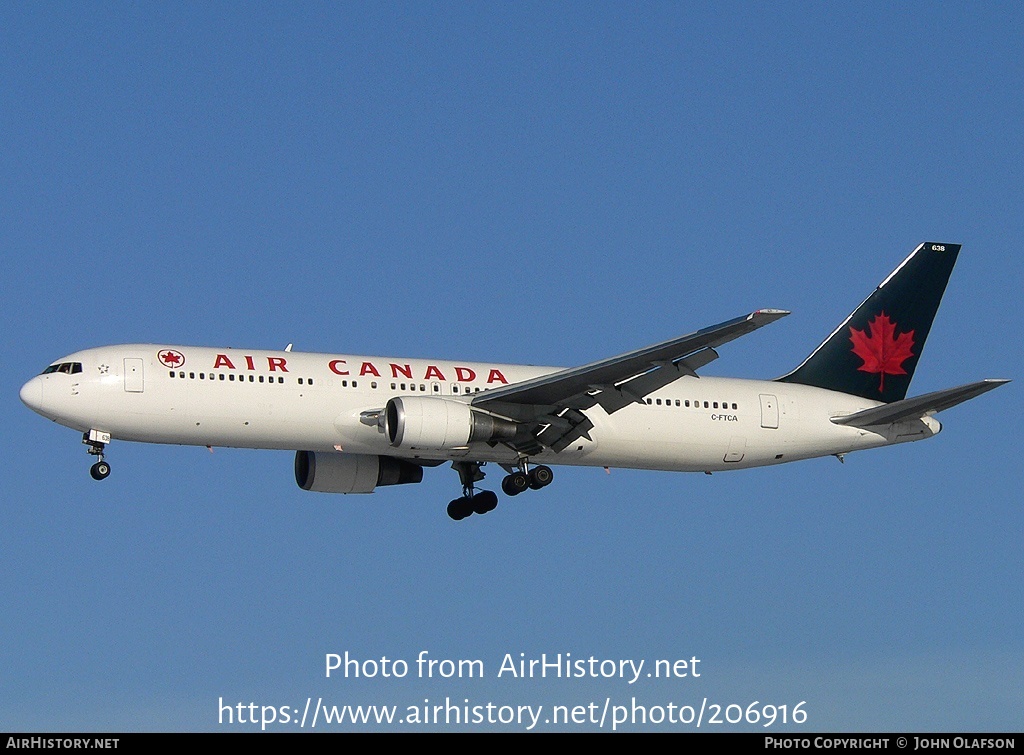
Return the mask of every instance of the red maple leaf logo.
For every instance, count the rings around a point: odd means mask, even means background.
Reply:
[[[160,361],[167,366],[176,366],[183,361],[183,357],[178,352],[172,351],[169,351],[159,354]]]
[[[910,348],[914,345],[913,330],[896,335],[896,326],[885,313],[881,312],[868,325],[864,331],[850,327],[851,335],[850,339],[853,345],[852,352],[862,359],[864,363],[858,370],[870,373],[880,373],[879,393],[884,393],[884,374],[901,375],[907,374],[902,365],[904,361],[914,355]]]

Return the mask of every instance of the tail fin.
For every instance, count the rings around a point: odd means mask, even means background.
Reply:
[[[777,379],[781,381],[814,386],[889,403],[904,399],[937,310],[959,252],[961,244],[922,243],[879,286],[795,371]]]

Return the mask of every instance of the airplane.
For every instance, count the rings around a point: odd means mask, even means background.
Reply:
[[[718,357],[718,347],[790,314],[784,310],[762,309],[670,340],[576,368],[293,352],[187,346],[142,344],[95,347],[60,358],[23,386],[19,397],[32,411],[82,433],[89,454],[97,458],[89,471],[99,481],[111,474],[104,450],[113,439],[164,444],[295,450],[294,474],[303,490],[330,493],[371,493],[376,487],[421,482],[424,468],[450,463],[459,475],[463,494],[448,504],[447,513],[454,521],[493,510],[499,501],[495,492],[477,489],[489,462],[505,470],[500,489],[509,497],[551,484],[553,464],[712,473],[770,465],[867,449],[933,437],[942,427],[933,415],[1010,381],[989,379],[906,399],[908,389],[961,244],[922,243],[794,370],[771,381],[702,376],[696,372]]]

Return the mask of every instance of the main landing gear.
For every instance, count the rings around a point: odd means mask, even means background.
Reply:
[[[110,442],[110,434],[104,432],[93,430],[84,433],[82,443],[87,445],[89,454],[99,458],[90,468],[90,474],[94,480],[102,480],[109,476],[111,469],[110,465],[104,459],[104,451],[106,444]]]
[[[485,514],[496,508],[498,501],[497,495],[491,491],[482,491],[474,493],[472,489],[464,490],[464,495],[448,503],[447,512],[450,518],[457,521],[465,518],[474,513],[479,514]]]
[[[475,483],[481,481],[485,475],[480,469],[480,462],[460,462],[453,462],[453,466],[459,474],[463,489],[463,496],[448,503],[447,512],[451,519],[458,521],[465,518],[474,513],[481,514],[487,513],[496,508],[498,501],[496,494],[490,491],[475,491]]]
[[[488,513],[496,508],[498,501],[497,495],[490,491],[476,491],[475,483],[481,481],[485,475],[480,469],[481,462],[453,462],[453,466],[459,474],[463,489],[463,496],[448,503],[447,513],[454,520],[458,521],[471,515]],[[528,466],[528,460],[524,458],[519,461],[519,470],[511,473],[504,477],[501,484],[502,490],[506,495],[514,496],[528,489],[539,489],[550,484],[553,478],[553,471],[545,465],[539,465],[530,470]]]
[[[501,485],[503,491],[506,495],[514,496],[528,489],[537,490],[546,486],[552,482],[553,476],[552,470],[544,465],[537,466],[527,472],[527,462],[523,460],[519,471],[510,474],[503,478]]]

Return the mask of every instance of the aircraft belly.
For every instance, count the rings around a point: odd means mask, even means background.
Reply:
[[[103,378],[83,382],[78,391],[68,402],[57,421],[70,427],[83,430],[95,429],[107,432],[120,439],[162,443],[167,442],[179,442],[174,439],[185,430],[187,419],[180,396],[173,396],[161,391],[129,392],[124,390],[122,381]]]
[[[736,438],[746,438],[752,430],[752,420],[741,415],[710,413],[699,410],[681,411],[675,407],[663,408],[639,407],[634,410],[624,410],[618,414],[605,418],[595,427],[594,435],[598,442],[598,451],[586,460],[586,464],[671,471],[704,471],[722,468],[731,449],[736,447]],[[729,462],[728,466],[735,469],[737,462]]]
[[[201,389],[188,383],[156,385],[151,383],[144,393],[129,394],[121,391],[115,395],[107,391],[94,403],[88,426],[107,431],[118,439],[144,442],[267,449],[304,449],[316,447],[330,450],[337,441],[337,432],[329,422],[325,422],[309,405],[297,402],[294,396],[284,394],[271,401],[259,396],[255,401],[234,401],[236,386],[206,385]]]

